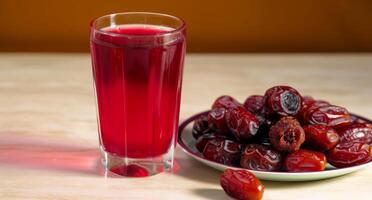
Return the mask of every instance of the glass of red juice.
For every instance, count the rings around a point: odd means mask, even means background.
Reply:
[[[93,73],[97,104],[99,137],[102,162],[106,169],[124,176],[147,176],[172,169],[173,164],[173,155],[177,136],[180,104],[183,67],[186,44],[186,26],[184,21],[179,18],[165,14],[141,12],[129,12],[112,14],[100,17],[92,21],[90,41]]]

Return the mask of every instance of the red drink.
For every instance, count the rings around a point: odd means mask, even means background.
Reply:
[[[181,92],[182,73],[185,50],[185,41],[184,32],[172,37],[166,36],[175,32],[174,28],[144,24],[131,24],[129,25],[119,25],[112,27],[104,27],[97,31],[92,33],[91,43],[93,70],[98,108],[101,149],[110,156],[127,159],[153,159],[165,160],[164,155],[173,153],[178,126]],[[130,163],[122,163],[128,166]]]

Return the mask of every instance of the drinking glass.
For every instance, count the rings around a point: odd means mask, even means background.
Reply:
[[[106,15],[93,20],[91,24],[91,31],[90,42],[93,74],[97,106],[97,112],[100,148],[102,158],[102,162],[106,169],[118,174],[126,176],[149,176],[172,168],[174,150],[177,136],[179,116],[183,67],[186,44],[186,26],[184,21],[179,18],[165,14],[142,12],[126,12]]]

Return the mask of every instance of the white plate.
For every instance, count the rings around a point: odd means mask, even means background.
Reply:
[[[281,172],[269,172],[249,170],[257,176],[257,178],[264,180],[279,181],[305,181],[326,179],[343,175],[365,168],[372,165],[372,161],[364,164],[352,167],[345,168],[341,168],[337,169],[332,166],[328,164],[325,171],[315,172],[303,172],[299,173]],[[178,141],[179,146],[190,156],[199,161],[211,167],[222,171],[228,168],[235,169],[244,169],[242,168],[234,167],[222,164],[212,161],[205,159],[201,153],[196,149],[195,145],[196,141],[192,135],[192,128],[194,119],[203,114],[205,114],[205,112],[193,116],[183,122],[180,126]],[[368,121],[367,119],[363,118]]]

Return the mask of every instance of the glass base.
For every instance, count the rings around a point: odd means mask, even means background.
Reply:
[[[157,157],[147,158],[135,158],[121,157],[105,151],[101,148],[102,163],[106,170],[110,171],[114,173],[122,176],[135,177],[143,177],[150,176],[166,171],[170,171],[173,166],[173,154],[174,148],[170,148],[169,152],[165,154],[161,155]]]

